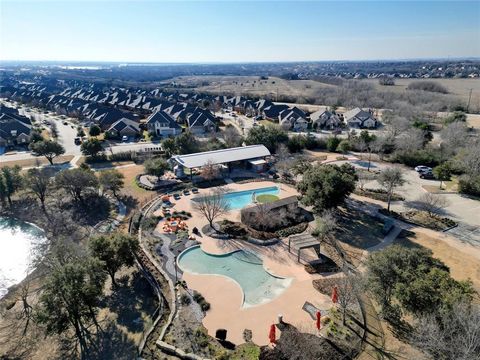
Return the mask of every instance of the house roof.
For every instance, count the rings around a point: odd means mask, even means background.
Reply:
[[[373,115],[370,113],[357,107],[351,110],[347,111],[344,115],[344,117],[347,122],[354,118],[354,117],[360,119],[362,122],[370,118],[374,119]]]
[[[140,130],[139,124],[135,121],[126,118],[122,118],[117,121],[111,125],[108,131],[110,131],[114,130],[119,132],[128,127],[137,132],[141,131]]]
[[[189,115],[187,121],[189,127],[202,126],[208,125],[209,122],[213,124],[214,124],[216,120],[214,116],[209,110],[205,110],[197,107],[194,111],[190,116]]]
[[[169,114],[162,110],[159,110],[154,113],[148,118],[146,123],[149,125],[149,124],[153,124],[157,122],[165,124],[168,124],[169,129],[170,128],[180,128],[180,127],[173,117]]]
[[[188,168],[198,168],[210,163],[215,165],[219,164],[265,157],[271,155],[269,150],[263,145],[250,145],[250,146],[230,148],[184,155],[176,155],[171,158],[179,164]]]

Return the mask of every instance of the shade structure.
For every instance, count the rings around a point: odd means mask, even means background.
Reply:
[[[337,303],[338,301],[338,289],[336,285],[333,287],[332,294],[331,298],[333,303]]]
[[[273,323],[270,328],[269,337],[270,344],[271,343],[276,343],[276,327]]]
[[[318,311],[316,313],[316,326],[317,330],[320,330],[321,326],[321,313],[322,312]]]

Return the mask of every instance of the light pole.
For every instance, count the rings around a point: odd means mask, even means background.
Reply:
[[[177,284],[178,280],[177,264],[177,255],[175,255],[174,260],[175,276],[175,285]]]

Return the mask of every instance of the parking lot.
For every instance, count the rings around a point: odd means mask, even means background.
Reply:
[[[445,207],[443,215],[451,218],[459,223],[458,227],[448,230],[448,234],[453,235],[461,241],[480,247],[480,201],[473,199],[461,194],[455,193],[445,193],[441,195],[447,200],[448,205]],[[404,196],[405,201],[392,202],[392,210],[399,212],[409,210],[411,202],[419,199],[426,191],[422,186],[427,185],[431,185],[439,187],[440,182],[436,180],[421,179],[418,174],[414,169],[403,166],[401,165],[406,183],[394,191]],[[401,166],[386,163],[380,163],[372,162],[371,167],[372,171],[380,170],[390,166]],[[359,160],[351,163],[356,167],[365,169],[368,165],[368,161]],[[376,181],[372,181],[364,185],[368,188],[379,188],[380,186]]]

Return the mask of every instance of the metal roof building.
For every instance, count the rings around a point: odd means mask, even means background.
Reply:
[[[263,145],[252,145],[248,146],[224,149],[217,150],[183,155],[176,155],[171,158],[181,166],[191,169],[194,168],[199,168],[208,164],[215,164],[213,165],[223,164],[231,162],[264,158],[271,155],[270,151]]]

